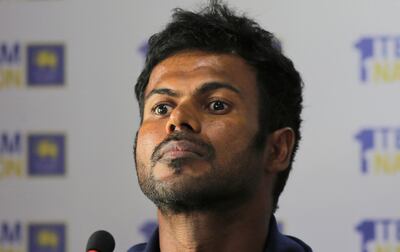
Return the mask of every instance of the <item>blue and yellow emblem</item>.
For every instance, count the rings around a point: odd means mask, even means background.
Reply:
[[[62,134],[32,134],[28,136],[28,175],[65,175],[65,136]]]
[[[28,236],[29,234],[28,243],[28,252],[66,252],[66,229],[65,224],[59,223],[51,223],[49,224],[29,224],[29,229]]]
[[[27,48],[27,86],[60,86],[64,84],[65,72],[65,64],[64,45],[60,44],[46,44],[42,45],[28,45]]]

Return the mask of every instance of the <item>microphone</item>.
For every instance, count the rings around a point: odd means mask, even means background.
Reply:
[[[86,248],[86,252],[111,252],[114,250],[115,246],[115,242],[113,237],[109,232],[102,230],[100,230],[93,233],[88,240]]]

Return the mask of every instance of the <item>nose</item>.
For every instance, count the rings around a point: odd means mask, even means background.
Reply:
[[[201,124],[199,120],[199,112],[193,107],[195,106],[185,103],[187,104],[181,104],[175,107],[172,111],[170,115],[166,127],[167,134],[177,131],[190,131],[194,133],[199,133],[201,130]]]

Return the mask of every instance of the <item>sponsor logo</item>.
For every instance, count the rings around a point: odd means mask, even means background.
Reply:
[[[42,45],[28,45],[27,50],[28,68],[27,75],[27,82],[28,86],[60,85],[64,85],[64,46],[51,44],[47,45]]]
[[[17,222],[8,222],[2,221],[4,222],[0,222],[0,251],[15,252],[21,252],[25,251],[25,247],[24,246],[22,226],[20,222],[16,221]]]
[[[145,58],[147,54],[148,50],[148,45],[147,41],[145,42],[144,42],[139,46],[138,51],[143,58]]]
[[[28,135],[28,175],[63,175],[65,172],[65,135],[38,134]]]
[[[285,231],[285,225],[284,221],[280,220],[277,220],[277,227],[279,231],[279,232],[284,233]]]
[[[10,43],[4,42],[0,42],[0,90],[13,88],[32,87],[46,86],[44,87],[55,86],[63,86],[65,82],[65,46],[62,44],[41,43],[25,45],[19,42]]]
[[[360,130],[355,136],[355,138],[358,142],[360,146],[360,170],[362,174],[389,175],[400,173],[400,128],[388,127],[379,127],[377,128],[365,128]]]
[[[368,36],[362,37],[355,43],[355,47],[359,52],[359,78],[362,83],[386,84],[391,83],[400,83],[400,35],[395,36],[383,35],[378,36]]]
[[[25,174],[29,176],[58,176],[66,174],[66,138],[64,134],[47,133],[31,134],[24,135],[23,133],[19,132],[14,133],[0,132],[0,181],[5,178],[16,177],[23,177]]]
[[[0,43],[0,90],[6,88],[15,87],[17,88],[22,87],[24,79],[24,71],[23,67],[21,47],[20,43]]]
[[[356,230],[360,236],[360,252],[396,252],[400,251],[400,219],[389,219],[366,219],[362,221],[356,226]]]
[[[12,222],[2,221],[0,224],[0,251],[15,252],[66,252],[66,225],[63,223],[34,223],[25,225],[19,221]]]
[[[28,252],[65,252],[66,244],[66,232],[64,224],[56,223],[49,224],[30,224],[28,228],[29,229],[28,236]]]
[[[13,134],[1,133],[0,136],[0,179],[2,178],[16,176],[14,177],[19,177],[23,176],[24,170],[24,159],[21,134],[17,133]]]

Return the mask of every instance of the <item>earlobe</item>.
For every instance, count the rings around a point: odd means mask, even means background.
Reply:
[[[288,168],[292,156],[295,140],[295,134],[292,128],[286,127],[277,130],[270,134],[268,141],[268,152],[267,154],[268,164],[266,168],[268,172],[273,173],[278,173]]]

